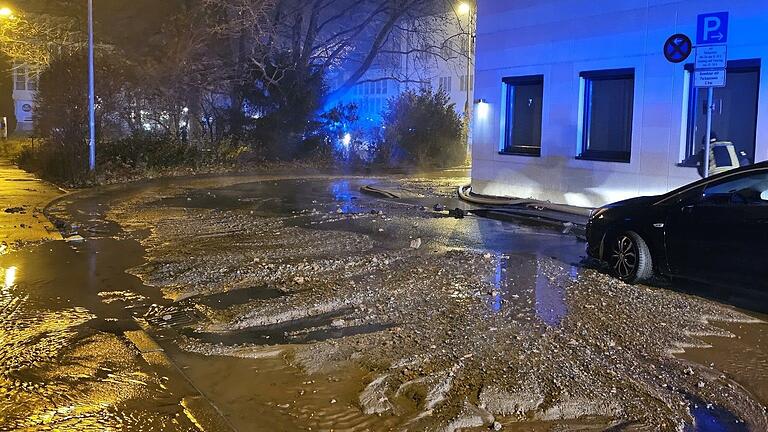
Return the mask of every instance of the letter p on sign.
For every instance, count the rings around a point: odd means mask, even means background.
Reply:
[[[698,16],[697,37],[697,45],[722,44],[727,43],[728,35],[728,26],[729,12],[720,12],[716,13],[703,14]]]

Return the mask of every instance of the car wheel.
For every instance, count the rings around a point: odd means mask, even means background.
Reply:
[[[649,279],[653,276],[653,269],[651,253],[645,241],[636,232],[628,231],[615,237],[610,248],[609,263],[613,275],[625,282],[630,283],[637,283]]]

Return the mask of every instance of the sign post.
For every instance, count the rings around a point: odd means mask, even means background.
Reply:
[[[710,153],[712,134],[712,116],[714,108],[714,87],[725,87],[726,82],[728,26],[729,16],[728,12],[715,13],[704,14],[698,15],[696,58],[694,72],[694,85],[698,88],[707,88],[707,123],[704,147],[703,170],[705,178],[709,176]]]

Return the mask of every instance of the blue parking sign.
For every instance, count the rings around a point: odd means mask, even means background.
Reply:
[[[719,12],[715,13],[702,14],[698,16],[697,35],[697,45],[722,44],[727,43],[728,35],[728,28],[729,12]]]

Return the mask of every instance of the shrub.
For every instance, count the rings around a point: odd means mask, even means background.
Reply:
[[[418,166],[448,166],[457,164],[463,161],[466,155],[466,150],[462,134],[462,122],[447,94],[442,89],[436,92],[428,88],[417,91],[407,91],[389,100],[383,115],[383,141],[379,146],[377,159],[383,163],[400,165],[412,163]]]

